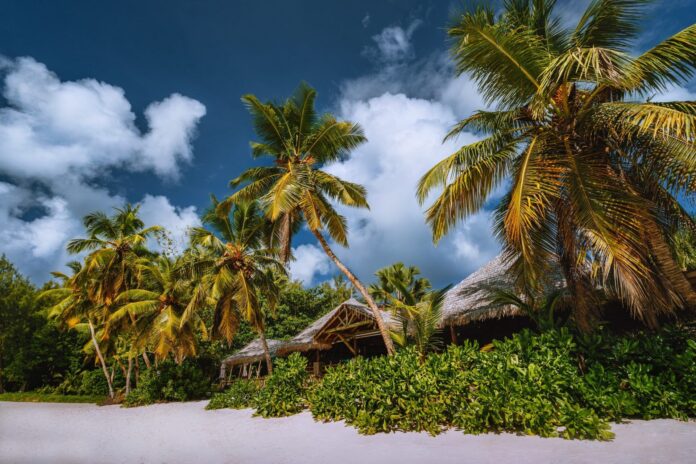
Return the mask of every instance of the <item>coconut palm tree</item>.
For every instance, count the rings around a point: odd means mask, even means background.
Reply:
[[[191,232],[191,244],[200,254],[194,258],[195,275],[203,276],[182,322],[186,321],[206,300],[214,304],[213,336],[224,338],[230,344],[238,329],[240,321],[245,320],[256,330],[262,345],[269,375],[273,370],[270,352],[265,335],[266,317],[264,303],[272,312],[277,304],[279,289],[275,279],[278,274],[285,275],[284,267],[278,259],[276,250],[267,247],[269,224],[254,202],[237,204],[225,217],[217,214],[218,200],[213,196],[213,207],[204,215],[203,220],[214,232],[201,228],[194,228]]]
[[[149,253],[145,246],[148,238],[162,230],[161,226],[144,227],[144,223],[138,216],[139,207],[128,204],[121,208],[116,208],[114,215],[110,217],[102,212],[94,212],[84,217],[83,221],[88,237],[70,240],[66,249],[71,253],[90,252],[85,261],[84,271],[93,274],[98,273],[100,277],[93,280],[94,287],[89,289],[91,299],[108,307],[119,294],[128,288],[133,279],[135,262],[138,258]]]
[[[463,14],[449,30],[457,72],[469,74],[494,110],[479,111],[458,123],[447,136],[447,140],[466,130],[479,132],[485,139],[463,147],[434,166],[422,177],[416,194],[423,204],[434,189],[442,189],[425,214],[437,242],[459,221],[482,209],[490,193],[507,178],[512,182],[495,215],[496,229],[513,264],[518,286],[525,290],[540,286],[552,265],[560,265],[574,300],[575,318],[583,329],[591,327],[598,305],[592,294],[599,285],[625,303],[634,316],[654,327],[659,316],[696,303],[696,296],[672,256],[668,239],[675,227],[696,228],[678,198],[692,198],[696,187],[696,104],[692,102],[652,102],[649,97],[693,75],[696,58],[696,24],[688,27],[634,58],[629,52],[644,2],[617,0],[593,0],[574,28],[566,29],[554,14],[554,0],[508,0],[500,15],[483,6]]]
[[[193,286],[184,257],[173,258],[161,255],[153,259],[142,258],[137,261],[137,287],[121,292],[114,301],[118,308],[108,317],[108,324],[116,326],[125,321],[132,323],[133,339],[131,351],[144,351],[147,346],[153,346],[156,359],[164,360],[171,354],[176,363],[181,363],[187,356],[195,356],[197,352],[197,334],[202,332],[203,338],[207,338],[207,331],[204,323],[194,310],[185,320],[181,319],[192,299]]]
[[[440,348],[443,341],[436,336],[441,332],[440,324],[444,299],[449,287],[434,291],[416,294],[400,282],[396,280],[393,284],[401,295],[401,299],[397,298],[390,294],[388,296],[390,302],[388,306],[397,320],[401,320],[404,329],[402,333],[392,333],[392,337],[402,346],[412,344],[415,348],[421,362],[425,361],[427,354]]]
[[[304,222],[320,244],[324,251],[364,298],[371,309],[383,338],[388,353],[393,353],[393,345],[378,308],[364,285],[335,254],[326,239],[325,233],[338,245],[348,246],[346,219],[336,211],[330,200],[352,207],[368,207],[365,188],[360,185],[342,180],[321,168],[328,163],[339,160],[366,140],[358,124],[339,120],[330,114],[318,115],[314,107],[316,91],[305,84],[301,84],[293,96],[281,104],[271,102],[263,103],[251,94],[242,98],[253,118],[254,127],[260,141],[251,143],[253,157],[269,156],[273,161],[273,165],[250,168],[229,184],[234,187],[246,184],[220,204],[220,213],[224,215],[233,203],[257,200],[274,226],[274,239],[281,247],[283,259],[289,258],[292,233]]]
[[[369,289],[370,293],[375,300],[385,305],[389,303],[391,297],[403,301],[404,297],[393,282],[399,282],[401,287],[407,288],[410,294],[419,300],[426,294],[431,287],[430,281],[426,278],[418,277],[421,273],[418,267],[414,266],[405,266],[402,262],[398,262],[378,270],[375,274],[379,282],[370,285]]]
[[[58,302],[47,310],[49,317],[57,319],[71,328],[75,327],[86,322],[89,328],[90,336],[96,355],[106,379],[110,398],[114,399],[114,392],[111,377],[108,372],[104,356],[100,346],[98,332],[103,335],[98,327],[105,319],[108,311],[102,306],[96,304],[89,296],[92,285],[90,275],[84,271],[83,266],[78,262],[74,261],[67,264],[72,271],[72,275],[57,272],[51,273],[62,282],[62,286],[44,291],[40,294],[38,298],[57,298]]]

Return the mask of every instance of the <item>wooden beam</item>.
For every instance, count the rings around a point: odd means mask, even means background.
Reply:
[[[341,340],[354,356],[357,356],[357,352],[356,351],[344,337],[339,333],[335,334],[338,336],[340,340]]]
[[[450,329],[451,343],[455,345],[457,344],[457,338],[456,331],[454,325],[450,325]]]
[[[366,321],[362,321],[347,325],[337,327],[328,330],[324,332],[327,333],[333,333],[340,332],[352,329],[361,327],[367,325],[369,325],[373,322],[370,320],[364,320]]]

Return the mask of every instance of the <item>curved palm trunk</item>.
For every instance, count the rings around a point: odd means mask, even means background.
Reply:
[[[341,272],[343,272],[353,285],[361,294],[365,299],[372,312],[385,345],[386,350],[388,355],[393,355],[395,351],[391,337],[387,328],[383,320],[379,309],[367,290],[358,279],[338,258],[332,250],[322,235],[317,229],[312,231],[327,255],[335,264]]]
[[[268,375],[271,375],[273,370],[271,357],[269,348],[265,337],[265,333],[263,329],[257,329],[259,336],[260,341],[262,346],[267,367]]]
[[[108,372],[103,355],[102,354],[98,343],[96,337],[94,326],[90,318],[88,318],[88,323],[90,331],[93,344],[107,382],[109,392],[109,396],[112,400],[114,397],[114,393],[111,378]]]

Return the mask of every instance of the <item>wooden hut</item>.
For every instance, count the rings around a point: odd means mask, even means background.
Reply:
[[[221,364],[220,373],[220,379],[223,380],[235,378],[250,378],[265,375],[266,371],[264,352],[259,339],[255,339],[234,354],[224,359]],[[281,340],[268,339],[267,342],[271,356],[276,356],[278,349],[284,344]]]
[[[382,339],[372,312],[369,307],[352,298],[342,303],[309,326],[288,342],[282,344],[278,350],[278,356],[284,356],[294,352],[300,352],[308,358],[312,371],[315,375],[321,375],[325,366],[359,355],[368,356],[384,354],[385,350]],[[389,312],[382,311],[381,315],[388,328],[393,329],[397,327]]]

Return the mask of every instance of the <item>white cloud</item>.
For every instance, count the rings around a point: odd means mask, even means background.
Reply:
[[[393,26],[385,28],[378,34],[374,35],[372,39],[375,45],[364,50],[364,55],[373,59],[380,63],[394,64],[409,59],[413,57],[413,48],[411,42],[411,38],[414,33],[423,22],[419,20],[415,20],[405,29],[399,26]]]
[[[189,163],[193,158],[191,143],[198,122],[205,113],[205,107],[198,101],[176,94],[149,105],[145,111],[148,129],[144,134],[135,125],[135,116],[122,88],[92,79],[63,82],[44,65],[31,58],[1,59],[0,72],[4,76],[3,95],[8,105],[0,108],[0,175],[5,181],[0,183],[0,253],[5,253],[22,271],[38,282],[47,279],[49,271],[61,269],[70,258],[64,250],[67,240],[83,234],[81,217],[94,210],[109,211],[127,200],[100,185],[112,168],[133,172],[150,171],[165,179],[177,179],[181,164]],[[199,221],[194,207],[177,208],[166,197],[146,195],[142,200],[144,220],[157,220],[170,229],[176,248],[184,241],[185,230]]]
[[[292,279],[299,280],[305,285],[309,286],[314,284],[317,277],[321,276],[325,276],[333,272],[332,263],[325,253],[317,246],[310,244],[303,244],[293,248],[294,260],[289,263],[289,272]]]
[[[147,194],[140,203],[140,215],[146,223],[146,226],[158,225],[164,227],[167,231],[171,240],[172,251],[176,253],[181,253],[185,249],[188,242],[188,232],[190,228],[200,226],[201,222],[195,207],[191,206],[183,208],[177,207],[171,204],[167,197],[163,196],[154,196]]]
[[[63,82],[44,65],[31,58],[20,58],[5,65],[4,96],[9,105],[0,109],[0,171],[12,177],[47,179],[67,174],[91,177],[107,168],[122,167],[132,170],[152,170],[162,177],[177,177],[179,163],[191,161],[190,139],[200,118],[205,114],[205,107],[195,100],[175,94],[160,102],[153,103],[144,111],[151,130],[143,135],[135,125],[135,115],[122,89],[93,79]]]
[[[652,98],[652,101],[657,102],[684,101],[696,101],[696,93],[695,93],[684,87],[672,84],[670,84],[664,91]]]

